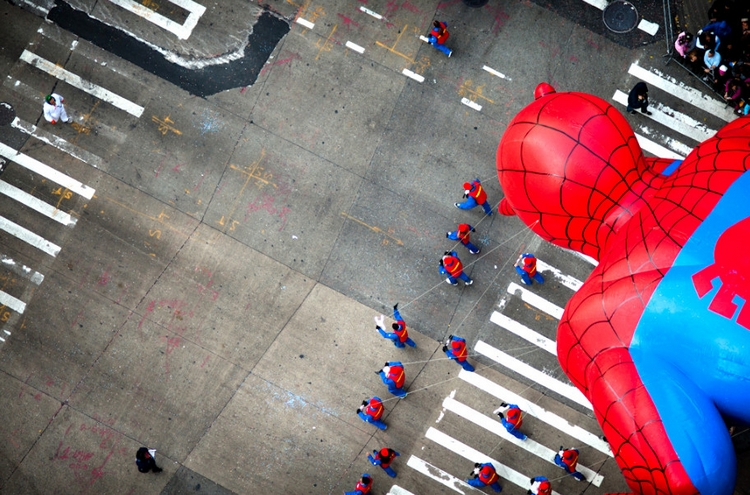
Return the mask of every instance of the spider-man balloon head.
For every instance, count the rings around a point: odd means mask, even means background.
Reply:
[[[560,93],[537,87],[537,99],[521,111],[509,125],[498,147],[497,172],[505,195],[500,209],[503,214],[516,213],[532,230],[551,242],[598,258],[599,265],[567,305],[558,330],[558,355],[562,368],[577,387],[588,397],[628,483],[635,493],[731,495],[737,470],[734,452],[725,421],[750,424],[750,259],[743,244],[750,236],[750,173],[750,118],[737,119],[695,149],[684,161],[645,159],[624,116],[602,99],[582,93]]]

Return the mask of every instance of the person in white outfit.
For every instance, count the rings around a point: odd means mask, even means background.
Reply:
[[[69,119],[63,104],[64,98],[58,94],[53,93],[46,96],[43,108],[44,118],[53,125],[60,121],[67,123],[73,122],[70,118]]]

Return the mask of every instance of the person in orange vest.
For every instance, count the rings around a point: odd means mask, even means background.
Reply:
[[[437,49],[445,54],[450,58],[452,51],[444,45],[449,36],[449,33],[447,29],[447,23],[435,20],[434,20],[432,29],[428,38],[428,42]]]
[[[473,280],[463,272],[463,266],[455,251],[446,251],[441,259],[439,263],[439,270],[441,275],[447,275],[446,282],[454,286],[458,286],[457,278],[460,278],[464,282],[466,286],[473,284]]]
[[[465,339],[456,336],[450,335],[443,347],[443,350],[449,359],[454,360],[460,364],[466,371],[472,372],[476,369],[467,361],[467,353]]]
[[[374,465],[378,465],[391,477],[395,478],[398,474],[389,466],[396,457],[401,455],[393,449],[383,447],[380,451],[373,450],[374,457],[368,453],[368,460]]]
[[[354,491],[344,492],[344,495],[365,495],[369,494],[372,487],[373,481],[371,476],[367,473],[363,473],[361,477],[357,483]]]
[[[529,490],[527,490],[527,495],[531,494],[536,495],[552,495],[551,483],[546,477],[542,476],[538,476],[530,479],[531,486]]]
[[[455,241],[460,241],[468,249],[470,253],[475,255],[480,253],[480,249],[472,244],[470,241],[470,232],[475,232],[475,230],[472,226],[468,224],[463,223],[459,224],[456,231],[449,232],[445,233],[447,238]]]
[[[463,186],[465,191],[464,196],[467,199],[461,203],[454,203],[455,207],[466,210],[471,209],[479,205],[483,207],[485,214],[490,215],[492,214],[492,209],[487,199],[487,195],[483,188],[479,179],[478,178],[470,183],[468,182],[464,183]]]
[[[384,409],[382,401],[379,397],[375,396],[370,399],[364,400],[356,412],[361,419],[366,422],[374,425],[382,430],[387,430],[387,425],[379,419],[383,416]]]
[[[494,467],[491,463],[476,463],[475,468],[470,475],[474,477],[467,479],[466,482],[473,487],[482,488],[489,485],[495,492],[501,492],[502,488],[498,482],[499,478]]]
[[[386,384],[390,393],[400,398],[404,398],[407,396],[407,392],[403,388],[405,381],[405,371],[401,362],[386,362],[383,368],[375,373],[379,374],[384,384]]]
[[[561,446],[558,453],[555,456],[554,460],[555,464],[562,468],[569,474],[574,477],[577,481],[581,481],[585,480],[585,476],[576,470],[579,456],[579,451],[573,448],[565,449]]]
[[[523,414],[520,408],[516,405],[503,402],[497,410],[493,411],[493,414],[497,414],[500,418],[501,422],[508,432],[520,440],[526,440],[527,436],[519,431],[523,421]]]
[[[409,338],[405,323],[401,315],[398,310],[398,303],[393,306],[394,317],[397,321],[391,325],[395,333],[386,332],[383,328],[376,324],[376,330],[385,338],[392,340],[396,347],[403,348],[407,345],[412,347],[416,347],[415,342]],[[376,317],[376,322],[378,321]]]
[[[528,285],[532,284],[532,279],[541,284],[544,283],[544,279],[541,274],[537,270],[537,259],[532,253],[522,253],[519,257],[515,265],[515,269],[519,274],[524,284]]]

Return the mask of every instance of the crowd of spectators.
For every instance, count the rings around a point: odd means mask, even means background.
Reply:
[[[687,31],[680,32],[676,38],[674,45],[677,55],[684,59],[686,66],[719,93],[738,115],[747,115],[750,111],[750,3],[745,0],[715,0],[708,12],[709,23],[694,35]]]

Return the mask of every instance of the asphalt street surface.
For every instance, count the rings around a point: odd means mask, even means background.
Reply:
[[[554,341],[557,321],[549,306],[562,307],[594,267],[587,260],[543,242],[513,218],[456,209],[465,181],[480,177],[494,206],[502,197],[495,170],[495,151],[508,121],[533,98],[534,87],[545,80],[560,90],[589,92],[611,101],[616,90],[628,91],[637,80],[629,71],[634,63],[692,85],[678,66],[664,64],[664,29],[613,34],[602,24],[602,11],[581,1],[495,0],[475,9],[459,1],[326,0],[253,2],[238,0],[183,2],[143,0],[138,15],[122,1],[97,0],[0,2],[0,101],[11,104],[18,118],[0,128],[0,154],[10,163],[0,179],[0,397],[0,492],[12,494],[339,494],[352,488],[363,471],[375,476],[374,494],[479,493],[454,480],[467,478],[478,452],[509,467],[503,490],[512,495],[525,494],[529,476],[547,475],[559,494],[621,492],[628,489],[607,447],[597,450],[598,427],[590,409],[511,366],[503,366],[475,349],[497,348],[558,383],[568,384],[553,354],[496,324],[499,313]],[[527,450],[467,419],[481,414],[498,425],[491,413],[510,392],[570,425],[559,429],[530,414],[523,425],[539,450]],[[547,302],[538,307],[510,284],[520,282],[512,266],[519,253],[530,251],[546,264],[546,283],[527,289]],[[598,482],[575,482],[543,456],[560,445],[576,446]],[[418,347],[398,349],[376,333],[374,319],[384,313],[388,324],[396,302]],[[451,333],[466,338],[477,375],[493,385],[473,384],[442,352],[442,343]],[[442,253],[455,247],[475,284],[451,287],[437,271]],[[374,372],[393,359],[405,363],[408,398],[394,400]],[[386,432],[360,421],[354,410],[373,394],[385,399]],[[716,130],[724,121],[656,89],[652,97]],[[41,116],[44,95],[60,93],[73,123],[51,125]],[[451,58],[421,41],[435,18],[449,23]],[[395,480],[367,462],[366,454],[385,445],[398,451]],[[628,117],[634,128],[666,143],[685,138],[638,115]],[[139,474],[133,461],[139,446],[155,447],[162,474]],[[473,224],[476,257],[445,237],[460,222]],[[642,19],[663,26],[663,11],[651,2],[634,2]],[[574,432],[590,431],[588,445]],[[460,415],[456,403],[475,410]],[[749,471],[745,455],[738,471]]]

